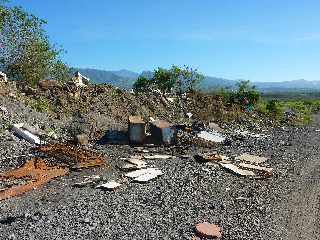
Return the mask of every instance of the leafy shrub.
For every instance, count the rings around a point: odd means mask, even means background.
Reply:
[[[266,109],[267,113],[274,117],[274,118],[278,118],[283,113],[283,109],[280,105],[277,100],[272,100],[268,101],[266,105]]]

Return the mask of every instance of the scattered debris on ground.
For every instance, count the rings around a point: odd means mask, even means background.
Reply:
[[[53,157],[60,160],[72,168],[78,169],[95,167],[99,167],[105,165],[105,160],[102,156],[88,150],[85,150],[74,146],[63,144],[47,144],[49,145],[42,146],[35,148],[36,151],[48,155],[49,157]]]
[[[114,190],[120,187],[121,185],[121,184],[115,181],[109,181],[111,182],[104,183],[97,186],[95,187],[98,188],[108,190]]]
[[[52,167],[47,165],[46,162],[41,159],[34,158],[28,161],[21,167],[17,169],[11,170],[0,175],[0,181],[5,181],[21,179],[27,179],[26,183],[22,185],[15,185],[11,187],[0,190],[0,200],[2,200],[20,195],[32,190],[36,189],[41,187],[52,179],[57,177],[66,175],[70,171],[65,167]]]
[[[12,130],[15,134],[24,139],[33,144],[37,144],[40,145],[41,143],[41,141],[39,137],[32,133],[27,129],[26,129],[24,124],[23,123],[21,124],[14,124],[12,128]]]
[[[248,162],[255,164],[260,164],[266,162],[268,159],[269,158],[257,156],[245,153],[243,154],[242,154],[236,158],[238,160]]]
[[[217,225],[204,222],[205,223],[200,223],[196,225],[196,232],[199,237],[209,239],[220,239],[222,236],[222,232],[221,228]]]
[[[215,143],[221,143],[225,141],[225,137],[223,137],[220,133],[212,131],[212,132],[205,131],[201,131],[198,135],[197,133],[197,137],[202,139],[208,141]]]

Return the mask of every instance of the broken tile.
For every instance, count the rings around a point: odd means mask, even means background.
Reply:
[[[196,231],[199,236],[203,238],[221,238],[222,236],[221,229],[218,225],[212,224],[205,222],[204,223],[200,223],[196,225]]]
[[[131,178],[135,178],[140,176],[151,172],[154,171],[159,170],[156,168],[148,168],[144,169],[138,170],[131,172],[130,172],[124,175],[127,177]]]
[[[273,169],[271,168],[263,167],[250,164],[242,163],[240,163],[239,166],[243,168],[248,169],[260,171],[266,173],[268,175],[272,175],[272,173]]]
[[[230,164],[220,163],[221,166],[229,170],[238,175],[243,176],[255,176],[255,173],[251,171],[247,170],[244,170],[240,168],[233,164]]]
[[[101,184],[95,187],[98,188],[108,190],[114,190],[119,187],[121,186],[121,184],[115,181],[111,181],[103,184]]]
[[[242,154],[235,159],[238,160],[252,163],[259,164],[267,161],[269,159],[267,158],[258,156],[245,153],[243,154]]]
[[[223,143],[221,142],[225,141],[225,137],[224,137],[219,133],[214,131],[210,132],[206,131],[201,131],[201,132],[197,134],[197,137],[207,141],[218,143]]]
[[[154,155],[146,155],[142,157],[145,159],[151,159],[149,160],[156,159],[167,159],[174,158],[174,156],[170,155],[163,155],[158,154]]]
[[[156,169],[156,170],[149,171],[149,172],[139,176],[133,179],[136,182],[142,183],[147,182],[163,174],[161,170]]]

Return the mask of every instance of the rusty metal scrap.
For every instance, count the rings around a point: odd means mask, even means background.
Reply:
[[[49,144],[49,145],[37,147],[35,150],[39,152],[43,153],[49,156],[49,157],[53,157],[58,159],[62,161],[71,167],[79,169],[86,168],[103,166],[105,163],[105,159],[101,156],[91,151],[82,149],[74,146],[63,144]]]
[[[0,191],[0,201],[6,199],[23,194],[27,192],[41,187],[48,182],[54,178],[68,174],[69,169],[64,167],[52,167],[47,165],[44,161],[45,160],[33,158],[25,163],[22,167],[12,170],[6,172],[0,175],[0,180],[3,181],[13,180],[20,179],[26,179],[29,181],[25,184],[21,185],[15,185],[9,188]]]

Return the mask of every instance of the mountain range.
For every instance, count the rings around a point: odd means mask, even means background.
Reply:
[[[72,71],[78,71],[82,74],[90,78],[93,83],[98,84],[110,84],[122,88],[127,89],[131,89],[133,85],[137,78],[141,75],[148,77],[152,77],[152,71],[145,71],[141,73],[138,73],[124,69],[116,71],[111,71],[94,69],[86,68],[73,68]],[[298,80],[277,82],[253,82],[252,84],[256,86],[257,89],[263,92],[283,92],[306,91],[320,91],[320,81],[309,81],[302,79]],[[204,80],[200,83],[200,89],[208,91],[209,90],[213,90],[218,88],[222,88],[235,89],[237,81],[228,79],[208,76],[205,76]]]

